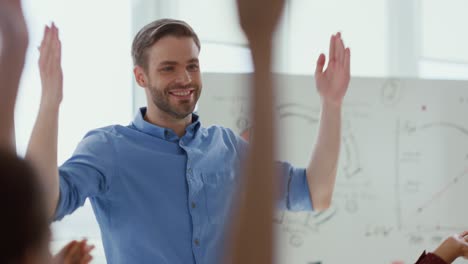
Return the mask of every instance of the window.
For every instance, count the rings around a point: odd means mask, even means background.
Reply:
[[[465,14],[468,9],[468,2],[463,0],[449,0],[445,1],[429,0],[419,0],[421,9],[421,32],[422,36],[421,43],[421,57],[419,61],[420,71],[420,77],[425,78],[448,79],[468,79],[468,36],[465,34],[468,23],[468,19]]]
[[[328,56],[329,42],[331,35],[339,31],[341,32],[346,46],[351,47],[352,71],[352,76],[388,76],[388,36],[387,23],[388,17],[387,0],[362,0],[358,2],[354,1],[329,0],[325,1],[313,0],[290,0],[286,15],[286,35],[287,47],[284,51],[290,59],[288,63],[287,72],[295,74],[314,74],[316,62],[321,52]]]

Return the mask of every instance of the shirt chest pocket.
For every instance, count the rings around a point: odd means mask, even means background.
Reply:
[[[202,173],[203,187],[205,193],[207,212],[210,223],[215,224],[227,224],[228,215],[233,207],[233,199],[238,187],[238,177],[233,170],[221,170],[219,171],[206,173]]]

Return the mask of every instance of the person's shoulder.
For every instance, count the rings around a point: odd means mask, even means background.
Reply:
[[[125,127],[120,125],[108,125],[110,126],[106,126],[93,129],[87,132],[83,138],[83,143],[86,142],[96,144],[102,143],[107,144],[113,141],[121,135],[123,130],[127,129],[129,129]]]
[[[201,130],[204,133],[211,135],[219,134],[220,133],[227,136],[235,138],[236,136],[235,132],[231,129],[223,126],[217,125],[211,125],[211,126],[204,128],[206,127],[202,127]]]
[[[220,141],[224,142],[225,145],[229,145],[232,146],[237,149],[238,148],[243,148],[245,144],[246,145],[244,140],[234,131],[230,128],[225,127],[218,125],[212,125],[212,126],[205,128],[204,128],[203,132],[202,132],[205,137],[205,139],[219,143],[220,143]]]
[[[123,132],[121,131],[128,129],[128,127],[120,125],[108,125],[110,126],[106,126],[97,128],[91,130],[86,133],[85,137],[93,135],[104,135],[112,137],[113,136],[117,136]]]

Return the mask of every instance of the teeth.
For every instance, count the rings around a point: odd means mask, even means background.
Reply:
[[[185,91],[187,92],[171,92],[175,95],[180,96],[186,96],[190,94],[190,91]]]

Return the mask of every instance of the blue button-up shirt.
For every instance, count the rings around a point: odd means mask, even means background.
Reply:
[[[114,125],[90,131],[79,144],[72,157],[59,168],[60,180],[60,197],[55,216],[57,221],[83,205],[87,197],[90,199],[96,218],[101,230],[103,243],[108,263],[218,263],[225,244],[225,227],[228,226],[229,213],[232,208],[234,193],[240,179],[240,161],[247,148],[247,143],[229,129],[220,126],[202,127],[197,115],[193,113],[193,123],[186,128],[186,134],[180,138],[170,129],[159,127],[143,120],[147,109],[142,108],[129,126]],[[308,210],[312,209],[305,173],[305,169],[297,169],[286,163],[282,162],[277,164],[279,171],[281,194],[278,200],[278,207],[291,210]]]

